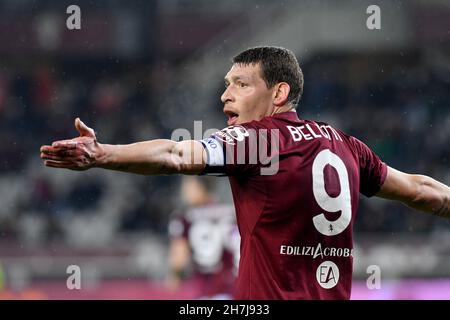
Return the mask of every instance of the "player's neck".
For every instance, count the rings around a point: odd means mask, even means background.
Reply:
[[[296,112],[295,107],[289,104],[279,107],[275,107],[270,115],[271,116],[272,116],[279,113],[288,112]]]

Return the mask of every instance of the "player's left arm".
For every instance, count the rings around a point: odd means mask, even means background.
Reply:
[[[392,168],[388,166],[386,179],[380,189],[376,196],[388,199],[400,201],[412,208],[435,215],[443,217],[450,218],[450,187],[428,176],[413,174],[408,174]]]

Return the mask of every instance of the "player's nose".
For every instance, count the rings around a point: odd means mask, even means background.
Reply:
[[[231,102],[233,101],[233,97],[231,93],[229,88],[231,87],[227,87],[221,96],[221,100],[225,105],[227,102]]]

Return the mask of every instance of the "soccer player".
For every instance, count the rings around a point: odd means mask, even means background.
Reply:
[[[303,91],[303,74],[293,53],[283,48],[271,47],[250,48],[234,57],[232,66],[225,78],[226,89],[221,97],[229,127],[214,134],[204,141],[184,141],[156,140],[124,145],[110,145],[99,143],[93,129],[89,128],[77,118],[74,123],[80,134],[77,138],[55,142],[50,146],[41,146],[41,155],[46,166],[82,170],[96,167],[145,174],[212,174],[229,176],[241,239],[239,272],[234,295],[235,299],[349,299],[351,291],[353,248],[352,230],[356,215],[360,193],[368,197],[376,196],[399,201],[417,210],[448,218],[450,214],[450,188],[428,176],[404,173],[388,166],[362,142],[327,124],[298,118],[296,108]]]
[[[170,245],[169,250],[169,265],[168,284],[170,289],[179,291],[183,280],[189,278],[196,288],[196,299],[231,299],[238,267],[240,239],[233,206],[229,204],[217,202],[213,194],[215,178],[207,177],[184,176],[181,186],[181,198],[187,208],[173,216],[169,224]]]

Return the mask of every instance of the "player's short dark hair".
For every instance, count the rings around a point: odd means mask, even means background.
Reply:
[[[289,84],[290,88],[290,92],[288,96],[288,101],[291,102],[294,107],[296,107],[303,93],[303,88],[304,80],[303,73],[293,52],[287,49],[279,47],[271,47],[266,46],[262,47],[256,47],[248,49],[240,53],[233,58],[233,63],[247,65],[260,63],[262,71],[262,77],[269,88],[280,82],[285,82]]]

